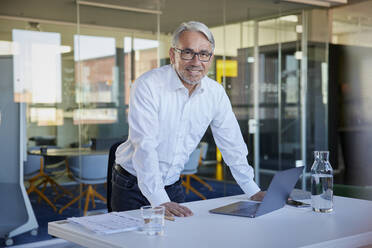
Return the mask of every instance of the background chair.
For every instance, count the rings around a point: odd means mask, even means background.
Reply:
[[[24,179],[28,181],[29,182],[29,186],[26,193],[30,194],[34,192],[49,205],[53,208],[54,211],[56,211],[56,207],[55,206],[46,196],[43,192],[38,189],[38,188],[41,184],[45,184],[45,185],[49,183],[53,188],[55,191],[56,189],[57,185],[54,180],[44,173],[44,161],[43,156],[35,155],[28,155],[27,157],[27,161],[24,162]]]
[[[73,179],[87,187],[81,194],[73,199],[62,208],[59,211],[60,214],[67,208],[76,202],[80,199],[85,196],[84,216],[86,214],[88,209],[90,198],[92,201],[93,208],[95,208],[95,197],[100,199],[106,203],[106,199],[94,189],[92,185],[96,184],[105,183],[107,178],[107,166],[108,154],[102,154],[98,155],[86,155],[78,157],[73,157],[69,158],[69,168],[71,172]]]
[[[63,196],[68,195],[73,196],[73,194],[60,185],[57,181],[62,177],[66,175],[67,176],[67,172],[66,158],[63,156],[47,156],[43,155],[43,174],[49,176],[48,180],[44,180],[42,184],[43,186],[41,190],[44,194],[48,183],[52,186],[55,194],[54,202]],[[28,151],[40,150],[43,147],[39,146],[35,146],[28,148]],[[42,146],[46,149],[60,149],[60,147],[56,146]],[[57,188],[60,190],[58,192]]]
[[[206,159],[208,148],[208,143],[206,142],[200,142],[199,147],[201,151],[200,152],[199,166],[203,165],[204,164],[209,164],[205,162],[206,160]],[[213,189],[214,188],[199,177],[196,175],[191,175],[191,177],[192,177],[199,182],[209,189],[211,192]]]
[[[66,172],[66,168],[65,157],[61,156],[44,156],[44,171],[47,175],[51,176],[55,179],[57,177],[58,177],[65,172]],[[46,151],[49,149],[60,149],[60,147],[56,146],[51,146],[47,145],[49,146],[33,146],[28,148],[28,151],[41,150],[41,148],[45,149]]]
[[[201,154],[199,164],[200,166],[202,162],[206,159],[208,148],[208,143],[206,142],[200,142],[198,146],[201,150]]]
[[[112,187],[111,183],[112,173],[112,169],[115,163],[116,158],[115,154],[118,146],[124,142],[125,141],[121,141],[114,144],[110,147],[108,163],[107,170],[107,206],[108,212],[112,212],[111,201],[111,195]]]
[[[190,183],[190,179],[197,171],[197,166],[198,168],[201,153],[201,149],[197,147],[191,154],[187,163],[185,164],[184,169],[181,173],[181,177],[186,180],[182,180],[182,184],[185,188],[186,192],[186,194],[188,194],[190,190],[202,199],[205,201],[206,197],[198,191],[193,187],[192,187]]]

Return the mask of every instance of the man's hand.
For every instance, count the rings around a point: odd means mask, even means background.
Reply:
[[[266,191],[260,191],[258,192],[252,196],[251,195],[250,200],[257,201],[262,201],[266,193]]]
[[[167,202],[160,205],[165,207],[165,215],[168,216],[169,216],[188,217],[193,215],[192,211],[190,209],[175,202]]]

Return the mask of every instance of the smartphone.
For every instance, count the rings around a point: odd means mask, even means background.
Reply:
[[[286,203],[291,206],[298,207],[310,207],[310,204],[298,201],[292,199],[288,199]]]

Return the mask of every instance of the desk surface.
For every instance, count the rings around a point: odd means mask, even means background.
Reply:
[[[155,237],[147,236],[137,231],[106,235],[97,235],[67,221],[56,221],[48,224],[48,234],[53,235],[87,247],[145,247],[168,248],[205,247],[221,248],[250,247],[358,247],[363,245],[372,244],[372,201],[361,200],[349,198],[338,197],[334,198],[335,207],[333,212],[328,214],[312,212],[310,208],[297,208],[288,206],[257,218],[250,218],[211,214],[207,211],[213,208],[238,201],[248,199],[243,195],[191,202],[185,204],[194,212],[194,216],[185,218],[177,218],[174,222],[166,221],[164,236]],[[139,217],[139,210],[127,212],[132,215]]]
[[[46,153],[40,153],[42,152],[38,149],[29,151],[29,154],[37,155],[50,156],[55,156],[68,157],[84,155],[96,155],[107,154],[110,152],[107,150],[93,150],[89,148],[63,148],[59,149],[49,148],[51,149],[47,149]]]

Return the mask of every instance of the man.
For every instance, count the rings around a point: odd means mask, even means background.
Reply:
[[[181,185],[180,174],[191,153],[197,146],[209,125],[211,126],[214,138],[226,162],[230,167],[233,175],[245,193],[253,200],[261,200],[264,194],[253,180],[253,170],[248,164],[246,157],[248,152],[229,100],[222,86],[206,76],[213,59],[214,41],[213,35],[204,24],[197,22],[188,22],[180,25],[173,34],[172,43],[169,53],[171,64],[149,71],[138,78],[132,88],[129,109],[129,136],[127,141],[118,147],[116,154],[116,164],[113,170],[111,203],[113,211],[120,211],[136,209],[143,205],[164,205],[166,210],[166,215],[191,216],[193,212],[186,207],[178,204],[184,202],[184,193]]]

